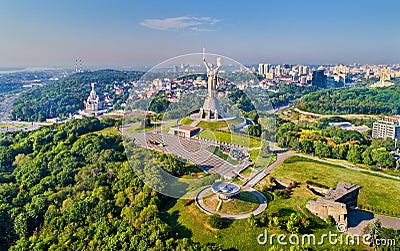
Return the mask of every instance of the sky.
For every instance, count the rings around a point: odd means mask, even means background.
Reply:
[[[201,52],[203,47],[207,47],[207,52],[223,55],[234,59],[244,64],[272,63],[334,64],[339,63],[348,64],[352,63],[385,64],[400,63],[400,16],[397,12],[400,8],[400,1],[339,0],[231,1],[219,1],[203,0],[199,1],[155,0],[142,1],[128,0],[66,0],[62,1],[40,0],[1,0],[0,5],[0,67],[18,67],[55,66],[74,67],[76,58],[82,59],[83,66],[110,67],[134,67],[138,65],[154,65],[175,56],[190,53]]]

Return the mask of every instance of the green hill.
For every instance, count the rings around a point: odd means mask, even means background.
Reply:
[[[386,88],[350,88],[326,89],[320,90],[303,96],[297,103],[297,107],[302,110],[305,111],[322,114],[400,114],[400,84]]]
[[[123,103],[128,97],[128,93],[126,90],[123,95],[118,95],[114,94],[114,85],[122,86],[124,83],[128,83],[134,80],[138,80],[142,76],[142,72],[129,71],[125,72],[113,70],[102,70],[98,71],[78,73],[36,89],[28,93],[23,93],[15,100],[11,114],[12,119],[27,121],[43,121],[48,118],[57,117],[67,117],[70,113],[73,114],[78,110],[83,108],[83,102],[87,97],[91,89],[90,83],[97,82],[96,89],[101,99],[104,99],[104,92],[109,93],[110,97],[114,99],[115,108],[119,108],[119,105]]]
[[[71,120],[64,124],[55,124],[30,132],[23,131],[0,135],[0,250],[208,250],[218,250],[213,244],[199,244],[183,237],[178,238],[169,225],[160,218],[160,208],[166,198],[158,194],[143,183],[137,176],[126,160],[121,136],[114,126],[114,121],[109,119],[100,121],[94,118],[79,120]],[[142,158],[147,155],[139,150],[136,154]]]

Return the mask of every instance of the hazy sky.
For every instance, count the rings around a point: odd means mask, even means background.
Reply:
[[[242,63],[342,63],[400,63],[400,1],[337,0],[325,1],[298,0],[272,1],[185,1],[163,0],[155,1],[83,0],[79,1],[69,0],[46,1],[42,0],[0,0],[0,66],[74,66],[76,58],[81,58],[86,66],[130,66],[147,64],[153,65],[174,56],[195,52],[201,52],[204,45],[210,53],[221,54],[237,60]]]

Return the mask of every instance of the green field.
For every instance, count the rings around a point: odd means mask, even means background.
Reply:
[[[208,129],[215,129],[226,128],[230,125],[235,125],[239,124],[243,122],[243,119],[241,118],[235,118],[234,120],[224,121],[215,121],[217,122],[209,121],[202,121],[196,126],[198,127]]]
[[[284,217],[288,216],[294,212],[304,217],[313,219],[311,230],[318,238],[329,231],[335,232],[335,227],[329,227],[320,219],[309,212],[305,207],[307,201],[318,197],[306,189],[305,181],[310,180],[333,187],[335,187],[338,181],[344,181],[361,185],[363,187],[360,192],[359,199],[359,203],[363,205],[375,208],[385,208],[389,211],[399,212],[398,206],[396,202],[400,200],[400,182],[394,180],[363,173],[313,161],[305,161],[304,160],[291,163],[283,163],[272,172],[271,176],[286,182],[297,180],[296,181],[302,182],[299,186],[295,188],[288,199],[279,198],[270,193],[265,194],[268,199],[267,213],[278,213]],[[269,246],[264,246],[258,245],[256,239],[258,235],[264,231],[265,227],[255,227],[249,226],[247,220],[240,220],[230,221],[228,227],[224,229],[218,230],[211,228],[207,222],[209,216],[199,210],[195,204],[185,205],[184,200],[170,200],[163,209],[162,215],[172,228],[172,231],[176,231],[181,238],[190,236],[193,240],[205,243],[211,242],[220,244],[224,248],[232,248],[239,250],[268,250]],[[330,246],[328,243],[319,247],[314,247],[318,250],[329,250]],[[364,246],[349,246],[353,250],[369,250]],[[278,231],[268,228],[268,234],[274,234],[286,233],[283,231]],[[336,246],[337,249],[341,248],[345,251],[344,247]],[[224,205],[221,208],[223,211]]]
[[[310,160],[311,161],[299,161],[292,163],[283,163],[272,172],[270,176],[280,179],[288,179],[300,182],[305,182],[309,180],[331,187],[336,187],[337,181],[342,181],[360,185],[363,187],[360,192],[358,202],[358,204],[376,213],[400,217],[400,209],[396,202],[400,201],[400,181],[351,170],[331,165]]]
[[[164,132],[169,132],[169,131],[171,127],[176,125],[177,123],[176,121],[172,121],[170,122],[165,126],[163,126],[161,131]]]
[[[94,134],[99,135],[117,135],[121,134],[119,130],[115,127],[110,127],[99,131],[95,131]]]
[[[212,130],[206,129],[199,133],[198,137],[201,138],[223,142],[254,148],[261,147],[261,143],[260,139],[244,134],[236,133],[232,133],[224,131]]]
[[[237,198],[231,201],[227,201],[223,202],[218,212],[224,213],[231,214],[237,214],[248,213],[254,211],[259,205],[259,200],[255,195],[248,191],[242,191]],[[211,209],[216,210],[219,203],[219,200],[216,194],[211,194],[204,198],[203,201],[207,207]]]
[[[249,159],[254,163],[253,167],[258,170],[264,169],[265,168],[271,164],[276,160],[276,155],[275,153],[271,153],[261,152],[261,150],[249,150],[248,152],[250,156]]]
[[[150,126],[146,126],[146,127],[141,124],[143,123],[138,122],[133,124],[129,127],[129,128],[125,130],[126,132],[131,133],[138,133],[145,132],[149,131],[154,130],[161,127],[161,123],[153,124]]]
[[[251,212],[255,210],[259,205],[259,201],[257,197],[255,195],[248,191],[242,191],[239,195],[238,197],[231,201],[227,202],[223,202],[221,207],[219,211],[223,213],[234,214],[238,214]]]
[[[195,120],[193,120],[188,117],[186,117],[184,118],[179,122],[183,125],[189,125]]]
[[[224,121],[211,122],[209,121],[201,121],[197,126],[197,127],[211,129],[217,129],[221,128],[228,127],[228,124]]]
[[[264,233],[265,227],[258,227],[250,226],[246,219],[240,220],[228,220],[228,227],[220,230],[211,228],[207,222],[210,216],[204,213],[193,203],[186,205],[184,200],[175,200],[171,199],[163,206],[161,214],[163,219],[171,227],[173,232],[176,232],[179,238],[189,237],[196,241],[203,243],[217,243],[226,249],[243,251],[254,250],[267,250],[271,247],[268,245],[259,245],[257,242],[257,235]],[[329,227],[323,223],[323,221],[309,213],[305,208],[305,204],[308,200],[316,197],[303,186],[294,189],[292,196],[288,199],[274,198],[273,194],[265,194],[269,199],[267,211],[270,213],[279,213],[288,216],[293,212],[315,219],[316,224],[310,229],[318,238],[329,231],[335,232],[335,227]],[[278,234],[283,233],[288,234],[287,232],[268,229],[268,234]],[[326,244],[315,249],[318,250],[329,250],[331,246]],[[365,247],[350,246],[355,250],[369,250]],[[335,248],[341,248],[338,244]]]

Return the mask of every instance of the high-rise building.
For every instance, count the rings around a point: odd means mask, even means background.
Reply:
[[[327,77],[324,73],[324,71],[323,69],[319,69],[315,71],[314,71],[312,75],[312,83],[313,85],[321,88],[325,88],[327,83]]]
[[[259,74],[264,76],[265,74],[264,68],[264,64],[259,64],[258,67],[258,72]]]
[[[275,69],[275,75],[277,76],[281,76],[281,66],[279,65],[277,65]]]
[[[394,116],[390,117],[385,117],[385,118],[373,123],[372,137],[375,138],[379,138],[384,139],[388,138],[393,139],[400,139],[400,116]]]
[[[270,71],[270,64],[264,64],[263,68],[264,66],[264,75]]]
[[[305,75],[309,74],[309,66],[304,66],[303,69],[302,74]]]

